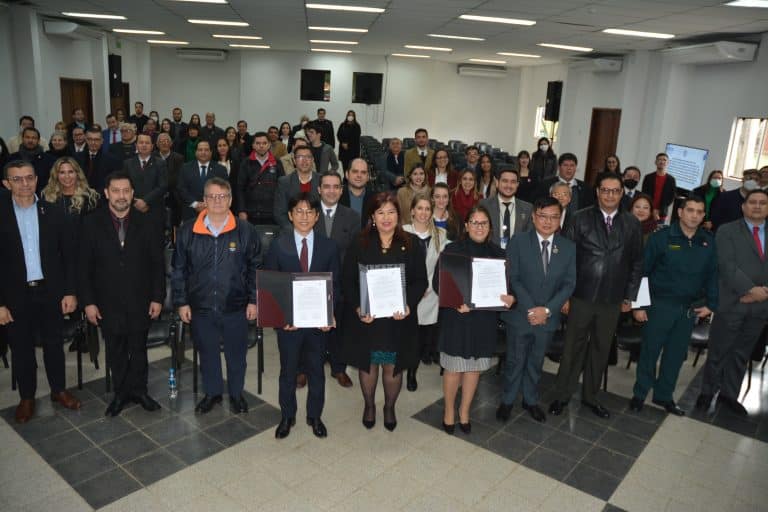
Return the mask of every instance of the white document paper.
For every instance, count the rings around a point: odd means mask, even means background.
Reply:
[[[329,326],[328,311],[327,284],[327,280],[296,280],[292,282],[293,302],[293,326],[300,328],[316,328]]]
[[[405,313],[405,309],[403,287],[401,269],[398,267],[384,268],[369,269],[366,276],[370,309],[370,314],[377,318],[383,318],[392,317],[395,312]]]
[[[651,300],[650,295],[648,277],[643,277],[641,281],[638,293],[636,300],[632,302],[631,307],[634,309],[645,307],[651,305]]]
[[[505,305],[499,297],[507,293],[505,263],[504,259],[473,258],[472,265],[471,301],[475,308],[492,307],[502,307]]]

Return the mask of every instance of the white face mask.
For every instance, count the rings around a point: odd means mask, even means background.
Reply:
[[[714,178],[710,180],[710,186],[716,188],[717,188],[721,187],[722,183],[722,179],[720,179]]]
[[[350,116],[352,115],[348,116],[346,117],[348,118],[346,118],[348,122],[353,122],[355,120],[354,116]]]
[[[746,180],[743,184],[744,189],[748,191],[751,191],[756,189],[760,187],[759,186],[758,182],[752,179],[748,179],[750,180]]]
[[[549,145],[547,144],[541,144],[539,147],[539,149],[543,152],[544,152],[548,151],[549,147]]]

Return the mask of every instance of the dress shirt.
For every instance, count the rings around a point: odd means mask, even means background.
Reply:
[[[31,281],[40,280],[44,278],[41,261],[40,252],[39,229],[39,222],[37,210],[37,198],[35,195],[35,201],[30,207],[21,207],[13,199],[13,205],[23,248],[24,259],[27,273],[26,280]]]
[[[308,235],[304,236],[300,234],[294,229],[294,238],[297,250],[297,254],[300,258],[302,247],[302,240],[306,238],[307,244],[308,253],[307,268],[311,270],[311,264],[312,260],[314,237],[314,232],[310,231]]]
[[[436,173],[435,176],[435,183],[441,183],[448,184],[448,173],[446,172],[444,173]]]
[[[544,239],[537,231],[536,233],[539,245],[538,246],[539,252],[541,252],[542,245],[542,241],[548,241],[549,243],[547,247],[548,260],[551,264],[551,258],[553,246],[553,242],[554,234]]]
[[[499,233],[501,234],[501,238],[505,238],[504,237],[502,232],[504,224],[504,219],[506,207],[503,203],[505,202],[509,202],[510,220],[510,232],[507,236],[507,238],[511,238],[515,232],[515,223],[516,219],[515,212],[515,198],[514,196],[510,199],[508,201],[503,199],[498,193],[496,196],[498,201],[500,214],[499,219]]]
[[[754,230],[753,228],[756,226],[758,227],[758,234],[762,247],[765,248],[765,221],[761,224],[754,224],[749,221],[745,218],[744,220],[749,230],[750,235],[751,237]]]
[[[624,187],[624,195],[628,197],[629,199],[633,199],[634,197],[638,192],[636,186],[634,189],[630,189],[626,187]]]
[[[600,209],[601,212],[604,218],[604,224],[605,224],[608,217],[612,218],[611,219],[611,225],[613,228],[617,215],[619,214],[619,210],[617,209],[610,213],[605,212],[604,210]]]
[[[331,206],[327,205],[321,201],[321,203],[322,211],[320,212],[323,217],[326,217],[328,214],[327,210],[331,210],[330,215],[331,218],[334,219],[338,204],[338,203],[335,204]]]
[[[213,236],[216,238],[220,235],[222,231],[225,227],[229,219],[227,217],[222,224],[218,226],[214,226],[208,215],[204,216],[204,224]]]

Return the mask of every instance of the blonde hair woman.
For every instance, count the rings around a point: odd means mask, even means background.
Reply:
[[[67,214],[76,215],[81,215],[91,211],[96,208],[100,196],[97,191],[89,187],[87,179],[82,169],[74,158],[67,156],[57,159],[52,168],[49,180],[42,192],[43,198],[48,202],[61,205]]]

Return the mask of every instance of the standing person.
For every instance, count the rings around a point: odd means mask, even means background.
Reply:
[[[737,189],[727,191],[718,195],[711,207],[711,220],[714,231],[721,225],[743,218],[743,210],[742,206],[745,200],[746,195],[751,191],[759,188],[760,172],[756,169],[745,169],[742,174],[742,185]]]
[[[238,177],[240,165],[240,160],[232,154],[234,147],[229,144],[227,138],[219,138],[216,142],[215,148],[216,150],[216,157],[215,162],[225,168],[233,193],[233,203],[237,210],[239,192],[238,183]]]
[[[70,134],[70,145],[69,149],[71,155],[77,157],[86,151],[87,148],[85,134],[85,130],[78,126],[73,128]]]
[[[7,146],[9,155],[18,152],[23,143],[23,131],[27,128],[35,128],[35,119],[28,115],[22,115],[19,120],[19,130],[17,134],[9,138]],[[46,147],[47,143],[45,139],[41,137],[39,143],[41,146]],[[66,131],[66,126],[63,126],[61,130],[55,130],[58,131]]]
[[[282,165],[271,152],[268,138],[266,132],[257,132],[252,138],[252,151],[247,158],[242,161],[238,180],[236,197],[238,201],[237,210],[240,218],[254,224],[276,224],[274,213],[275,197],[279,179],[284,175]]]
[[[341,205],[348,206],[363,217],[363,223],[368,221],[364,219],[367,209],[367,203],[372,194],[368,193],[369,172],[367,162],[361,158],[356,158],[350,164],[350,168],[345,172],[346,182],[340,201]]]
[[[431,189],[431,197],[433,205],[433,220],[436,226],[445,229],[448,240],[453,241],[457,241],[462,231],[462,223],[452,208],[450,200],[450,191],[447,185],[442,183],[438,183]]]
[[[279,160],[282,165],[285,176],[294,173],[296,169],[294,154],[296,149],[300,147],[309,147],[305,138],[297,138],[293,140],[293,152],[283,156]],[[316,170],[313,157],[311,164],[311,170],[316,173]]]
[[[492,196],[496,193],[497,185],[497,179],[493,167],[493,161],[489,155],[482,155],[479,158],[475,173],[477,184],[477,189],[481,199],[484,199]]]
[[[247,413],[248,405],[242,394],[246,367],[248,321],[256,320],[256,271],[262,267],[262,256],[259,235],[248,222],[236,218],[230,211],[232,198],[231,187],[226,177],[209,178],[204,187],[204,206],[194,222],[186,222],[179,227],[173,259],[172,283],[174,307],[178,309],[181,320],[190,325],[192,339],[200,354],[204,396],[196,407],[195,411],[205,414],[222,401],[223,383],[220,356],[222,342],[226,362],[228,391],[231,408],[236,413]]]
[[[306,421],[315,436],[322,438],[327,437],[327,429],[321,419],[325,398],[325,382],[324,367],[327,336],[333,326],[318,328],[299,328],[289,325],[277,330],[278,345],[280,356],[279,400],[282,417],[274,435],[279,439],[287,437],[295,421],[297,407],[296,394],[298,369],[300,365],[308,377],[308,388]],[[283,231],[270,245],[264,261],[264,269],[296,273],[319,272],[332,272],[334,299],[339,300],[339,256],[336,244],[326,236],[313,232],[319,217],[320,203],[316,195],[304,192],[289,199],[288,213],[293,229]]]
[[[277,126],[270,126],[267,131],[268,138],[271,146],[270,151],[274,154],[277,159],[279,159],[288,154],[287,148],[279,138],[279,132]]]
[[[415,146],[409,149],[405,152],[404,169],[406,178],[418,162],[426,169],[431,169],[433,165],[433,159],[436,152],[428,146],[429,140],[427,129],[419,128],[415,130],[414,136]]]
[[[466,160],[465,168],[471,170],[475,172],[476,178],[479,182],[480,176],[480,170],[478,166],[480,158],[480,152],[477,146],[471,145],[473,146],[467,146],[464,151]]]
[[[237,123],[237,130],[236,143],[241,149],[243,155],[249,154],[251,150],[253,140],[251,136],[248,131],[248,123],[244,120],[239,120]]]
[[[171,223],[174,227],[178,226],[181,220],[181,204],[178,195],[177,187],[179,175],[184,164],[184,156],[172,150],[174,143],[172,137],[167,133],[160,133],[157,140],[155,156],[165,162],[167,170],[167,194],[165,200],[165,205],[171,212]]]
[[[579,210],[593,205],[595,201],[595,191],[592,186],[579,179],[575,178],[578,162],[577,157],[571,153],[562,153],[557,161],[558,165],[557,175],[549,177],[540,182],[535,197],[538,198],[548,196],[552,185],[556,182],[560,182],[567,183],[572,189],[572,200],[568,207],[568,213],[574,213]]]
[[[717,309],[718,293],[717,254],[714,237],[710,232],[700,227],[704,217],[705,201],[695,195],[685,199],[678,211],[679,220],[649,236],[644,250],[643,275],[648,277],[651,302],[650,308],[633,310],[634,319],[639,322],[647,322],[644,327],[640,355],[637,363],[636,378],[629,410],[640,412],[649,391],[653,389],[653,403],[662,407],[669,413],[682,416],[685,412],[677,406],[673,398],[679,372],[687,354],[693,328],[696,320],[708,317]],[[697,306],[702,296],[704,291],[704,305]],[[657,375],[656,368],[660,354],[661,362]]]
[[[530,174],[534,182],[539,183],[550,177],[555,176],[558,163],[558,159],[551,146],[550,139],[543,137],[537,141],[537,150],[531,156],[531,170]]]
[[[424,251],[428,282],[432,283],[439,255],[448,242],[445,230],[435,226],[432,216],[432,203],[428,194],[424,193],[417,193],[413,198],[410,205],[411,223],[404,225],[403,230],[416,236]],[[428,286],[417,307],[418,327],[418,339],[421,361],[427,364],[431,364],[433,355],[437,354],[438,314],[438,295]],[[418,384],[416,378],[416,374],[419,364],[417,360],[414,366],[407,370],[406,386],[409,391],[416,391]]]
[[[345,298],[344,343],[343,351],[346,362],[358,368],[360,383],[365,405],[362,421],[366,428],[371,429],[375,424],[376,414],[375,395],[380,368],[385,397],[384,414],[384,427],[391,432],[397,425],[395,410],[396,401],[402,386],[402,370],[413,367],[418,357],[416,308],[428,285],[425,260],[416,237],[403,231],[399,220],[400,216],[396,199],[389,193],[378,193],[371,201],[367,216],[368,221],[357,241],[348,248],[342,271],[342,292]],[[391,264],[402,264],[405,268],[405,311],[394,311],[392,317],[380,318],[361,314],[360,303],[359,264],[366,265]]]
[[[291,126],[289,122],[285,121],[280,124],[279,131],[279,139],[284,145],[288,153],[292,152],[293,146],[293,137],[291,131]]]
[[[121,141],[115,144],[110,144],[109,149],[110,153],[116,158],[123,161],[132,157],[136,154],[136,148],[137,136],[136,125],[131,123],[121,123],[120,125]]]
[[[332,146],[326,143],[322,139],[322,127],[314,122],[306,125],[304,129],[314,159],[315,167],[319,173],[324,173],[329,170],[338,171],[339,164]]]
[[[319,184],[319,174],[313,170],[314,162],[312,152],[309,147],[298,147],[294,149],[294,158],[297,171],[289,175],[280,177],[278,180],[277,190],[274,196],[274,205],[273,209],[274,221],[283,229],[291,229],[291,224],[288,215],[288,203],[291,197],[294,197],[301,192],[312,192],[318,190]]]
[[[172,140],[175,142],[176,146],[175,151],[182,153],[178,150],[183,146],[183,143],[187,136],[187,131],[188,125],[183,120],[183,113],[181,107],[174,107],[172,110],[171,135]]]
[[[519,183],[517,195],[520,199],[529,202],[533,202],[533,197],[536,192],[536,189],[538,185],[531,174],[530,165],[531,157],[528,151],[522,150],[517,155],[517,167],[519,175]]]
[[[636,166],[629,166],[623,171],[622,180],[624,187],[624,192],[620,205],[621,209],[625,211],[629,211],[635,197],[643,192],[637,189],[637,187],[640,182],[641,172]]]
[[[187,128],[187,135],[180,147],[179,153],[184,156],[185,163],[194,161],[198,142],[200,141],[199,132],[199,125],[191,124]]]
[[[713,230],[713,224],[711,218],[712,206],[718,196],[725,191],[723,183],[723,172],[720,170],[715,170],[710,172],[705,183],[692,191],[692,194],[704,199],[705,203],[705,216],[702,227],[709,230]]]
[[[740,415],[747,415],[747,411],[738,399],[750,355],[768,319],[768,266],[766,262],[766,218],[768,214],[768,192],[761,189],[749,191],[742,206],[744,218],[720,226],[716,235],[719,283],[719,309],[713,320],[710,332],[710,340],[701,391],[696,404],[697,408],[708,409],[715,394],[719,393],[717,402]]]
[[[128,122],[134,124],[136,128],[136,133],[143,133],[144,127],[147,122],[149,118],[144,112],[144,105],[142,101],[137,101],[134,105],[134,114],[128,118]]]
[[[99,326],[108,348],[107,363],[113,375],[115,395],[104,415],[117,416],[129,402],[139,403],[146,411],[160,410],[160,406],[147,392],[148,365],[146,344],[150,321],[159,317],[165,295],[165,265],[162,247],[152,235],[151,219],[133,206],[133,187],[128,173],[112,173],[105,180],[105,194],[108,208],[101,208],[84,219],[78,261],[78,293],[83,304],[88,321],[95,326]]]
[[[639,221],[629,213],[618,210],[623,190],[621,179],[613,174],[603,174],[598,181],[598,202],[593,207],[577,211],[565,234],[577,246],[577,278],[575,290],[565,308],[569,318],[565,335],[565,345],[553,392],[554,398],[548,410],[552,415],[560,415],[574,392],[583,368],[582,403],[600,418],[609,418],[610,412],[596,400],[601,380],[608,362],[608,358],[620,312],[630,312],[632,300],[636,298],[640,283],[642,270],[642,238]]]
[[[397,190],[397,197],[399,209],[402,213],[402,223],[407,224],[411,222],[411,203],[416,194],[430,194],[430,188],[426,182],[426,172],[421,164],[417,163],[411,171],[407,179],[409,184]]]
[[[669,207],[674,201],[676,190],[676,185],[675,178],[667,173],[667,167],[669,159],[667,153],[660,153],[656,155],[655,161],[656,171],[645,176],[642,185],[642,192],[652,197],[654,210],[653,213],[654,219],[662,223],[666,220]]]
[[[94,189],[90,187],[84,173],[74,158],[70,157],[62,157],[54,163],[48,183],[43,190],[41,196],[46,202],[59,205],[65,215],[73,217],[75,231],[74,235],[77,239],[79,234],[80,218],[96,209],[100,198],[99,193]]]
[[[239,163],[245,153],[242,146],[238,142],[238,136],[237,132],[235,128],[230,126],[225,129],[225,139],[227,143],[228,147],[229,159]]]
[[[546,422],[546,415],[539,405],[538,387],[546,351],[561,321],[561,309],[572,293],[576,284],[576,250],[573,243],[558,233],[561,215],[563,208],[556,198],[541,198],[534,203],[533,230],[513,236],[505,252],[509,270],[509,289],[519,302],[515,309],[501,315],[506,324],[507,356],[502,399],[497,411],[497,419],[507,421],[518,393],[522,391],[522,406],[536,422]]]
[[[335,149],[336,144],[334,127],[332,121],[326,118],[326,110],[323,108],[317,108],[317,118],[311,123],[314,123],[318,131],[321,135],[322,142],[328,145],[333,149]],[[326,169],[322,168],[320,172],[324,172]]]
[[[45,152],[40,144],[40,133],[36,128],[32,127],[23,128],[21,146],[18,151],[12,154],[8,158],[9,162],[19,160],[28,162],[34,167],[35,171],[37,187],[36,193],[39,194],[47,183],[50,175],[50,171],[56,159],[52,155]]]
[[[103,136],[101,131],[97,128],[90,128],[86,133],[87,151],[80,153],[80,158],[76,157],[85,174],[88,184],[97,191],[104,190],[104,178],[109,174],[122,168],[123,163],[103,148]]]
[[[300,117],[300,122],[292,127],[291,133],[293,137],[304,137],[305,135],[298,133],[304,131],[305,126],[309,123],[309,116],[305,114]]]
[[[66,390],[65,364],[61,333],[62,316],[74,312],[77,306],[75,244],[71,226],[65,215],[57,206],[36,198],[37,178],[34,167],[27,161],[11,160],[3,169],[3,184],[11,193],[0,204],[0,217],[6,220],[0,224],[0,259],[3,263],[4,277],[0,282],[0,327],[4,325],[11,350],[12,365],[21,400],[15,412],[16,423],[26,423],[34,416],[37,384],[37,363],[33,339],[39,334],[43,348],[43,358],[52,401],[72,410],[80,409],[80,401]]]
[[[117,119],[114,114],[110,113],[106,117],[106,122],[107,128],[102,131],[102,135],[104,143],[104,146],[107,150],[110,144],[116,144],[122,140]]]
[[[387,171],[396,178],[397,182],[395,185],[399,186],[405,183],[404,172],[404,161],[405,155],[402,149],[402,141],[396,137],[391,139],[390,139],[388,152],[387,153]]]
[[[531,204],[516,198],[519,181],[519,176],[517,171],[513,169],[502,169],[498,181],[497,194],[480,202],[492,217],[491,241],[505,249],[510,237],[515,234],[530,229],[532,208]]]
[[[45,153],[53,157],[54,161],[59,158],[65,156],[72,156],[69,145],[67,141],[67,135],[65,131],[56,131],[50,136],[49,148]]]
[[[209,143],[211,148],[215,148],[215,141],[224,136],[224,131],[215,124],[216,117],[214,112],[206,112],[205,117],[205,125],[201,126],[200,129],[199,136],[201,140],[207,140]]]
[[[167,167],[165,161],[153,154],[154,147],[151,138],[148,134],[141,134],[136,138],[137,155],[123,162],[123,171],[130,176],[133,189],[133,199],[135,208],[143,213],[148,213],[148,217],[157,229],[159,237],[163,231],[165,220],[165,196],[168,186]]]
[[[451,201],[453,208],[460,218],[465,218],[469,211],[480,201],[481,196],[476,187],[475,173],[470,169],[465,169],[460,173],[459,184],[454,191],[452,195]]]
[[[600,172],[607,172],[619,175],[621,174],[621,166],[619,158],[616,154],[612,154],[607,156],[604,162],[604,166]]]
[[[84,110],[78,107],[72,110],[72,122],[67,126],[67,130],[70,139],[73,139],[73,133],[76,128],[80,129],[84,132],[89,124],[86,119]]]
[[[633,200],[630,205],[629,212],[640,222],[644,246],[649,236],[659,228],[659,225],[653,217],[652,198],[645,194],[640,192],[635,195]]]
[[[568,206],[572,198],[572,192],[571,187],[564,183],[558,182],[552,185],[550,195],[557,200],[561,206],[560,227],[561,231],[565,232],[567,225],[570,221],[572,216],[568,212]]]
[[[339,160],[341,161],[343,169],[348,169],[351,161],[360,156],[360,144],[361,128],[356,119],[355,111],[349,110],[346,116],[345,121],[340,124],[338,129],[337,136],[339,143]]]
[[[438,149],[434,154],[431,167],[426,167],[427,171],[428,184],[432,186],[436,183],[446,183],[452,192],[455,190],[458,184],[458,173],[453,168],[448,151],[444,149]],[[411,168],[415,167],[415,163]]]
[[[193,219],[209,205],[203,198],[205,183],[214,176],[228,181],[227,172],[225,168],[211,160],[212,154],[211,147],[207,140],[199,140],[195,152],[196,159],[186,163],[181,169],[177,186],[177,191],[183,207],[182,212],[182,220]],[[191,135],[193,129],[192,125],[189,129]]]

